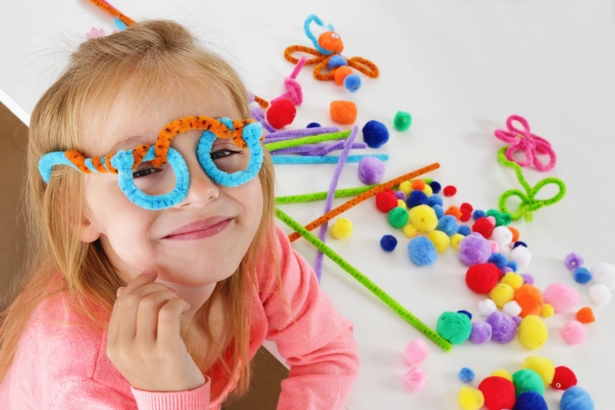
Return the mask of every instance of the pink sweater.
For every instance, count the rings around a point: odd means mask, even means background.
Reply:
[[[82,410],[89,409],[218,409],[234,386],[228,377],[208,378],[205,384],[193,390],[178,392],[151,392],[134,389],[106,357],[106,332],[85,327],[64,326],[60,323],[73,323],[79,319],[68,307],[66,291],[45,300],[35,311],[21,340],[11,368],[0,385],[0,408],[5,409],[42,409]],[[284,232],[276,227],[279,245],[283,287],[284,293],[294,313],[294,320],[279,295],[277,281],[270,265],[262,260],[257,270],[258,283],[253,295],[250,353],[252,358],[265,339],[274,341],[290,368],[289,377],[283,381],[278,409],[327,410],[343,408],[358,372],[358,354],[352,334],[352,324],[341,317],[326,294],[321,290],[311,267],[293,250]]]

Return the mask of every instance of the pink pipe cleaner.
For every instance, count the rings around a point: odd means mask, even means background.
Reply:
[[[556,155],[548,141],[530,132],[529,124],[523,117],[516,115],[511,115],[507,120],[508,131],[504,130],[498,130],[494,131],[494,135],[499,139],[510,144],[506,151],[506,157],[509,161],[517,163],[519,166],[526,167],[533,164],[538,170],[544,172],[553,168],[556,161]],[[513,156],[516,151],[523,151],[526,157],[525,161],[516,160]],[[545,154],[550,157],[550,161],[544,165],[538,159],[537,154]],[[523,126],[524,130],[519,130],[513,125],[513,121],[517,121]]]
[[[272,104],[276,101],[283,99],[287,99],[291,101],[296,107],[302,104],[302,89],[300,84],[295,80],[302,67],[303,67],[306,61],[306,57],[302,57],[297,63],[291,75],[285,78],[284,83],[287,90],[284,94],[272,100],[271,103]]]

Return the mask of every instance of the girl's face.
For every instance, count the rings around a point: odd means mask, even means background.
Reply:
[[[240,186],[231,188],[215,184],[203,170],[197,159],[196,150],[202,131],[195,130],[178,135],[170,145],[183,156],[190,174],[189,190],[185,199],[176,206],[158,211],[147,210],[132,203],[119,188],[116,174],[85,174],[85,218],[82,239],[89,242],[100,238],[103,249],[123,281],[128,282],[148,267],[157,268],[159,281],[178,287],[197,287],[215,283],[227,278],[237,269],[255,234],[261,219],[263,204],[261,186],[258,176]],[[170,121],[189,115],[243,119],[228,91],[200,79],[184,87],[174,87],[173,91],[151,96],[146,103],[137,102],[132,98],[131,83],[125,85],[109,108],[108,115],[96,115],[88,120],[84,132],[86,155],[103,155],[123,149],[131,149],[142,144],[154,144],[160,130]]]

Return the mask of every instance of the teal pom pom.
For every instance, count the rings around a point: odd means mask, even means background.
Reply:
[[[458,344],[462,343],[469,338],[472,329],[471,322],[467,315],[461,313],[451,312],[443,312],[438,319],[436,327],[437,333],[452,344]]]
[[[405,131],[409,129],[411,125],[412,121],[412,118],[410,114],[406,112],[402,111],[398,111],[394,119],[394,124],[395,128],[399,131]]]

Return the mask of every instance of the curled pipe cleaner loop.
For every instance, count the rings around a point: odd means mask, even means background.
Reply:
[[[302,67],[305,65],[306,59],[305,57],[301,57],[290,76],[285,78],[284,83],[287,91],[278,97],[272,100],[271,103],[272,104],[277,101],[283,99],[287,99],[291,101],[293,105],[298,106],[302,104],[303,96],[301,85],[299,83],[296,79],[297,76]]]
[[[334,27],[330,24],[326,27],[320,18],[314,14],[312,14],[305,20],[304,25],[304,30],[307,37],[311,40],[313,44],[315,49],[322,54],[327,55],[331,54],[332,52],[321,47],[319,43],[317,38],[312,33],[310,29],[310,24],[313,22],[322,27],[327,28],[331,31],[334,31]]]
[[[524,168],[533,164],[538,170],[543,172],[551,170],[555,164],[556,160],[556,155],[548,141],[530,132],[529,124],[523,117],[516,115],[511,115],[507,120],[508,131],[504,130],[498,130],[494,131],[494,135],[499,139],[510,144],[506,151],[506,157],[509,161],[513,161]],[[547,154],[550,158],[548,163],[543,165],[538,159],[537,154]],[[513,156],[516,151],[523,151],[526,157],[525,161],[516,160]],[[523,130],[516,128],[513,124],[514,120],[522,124]]]
[[[545,206],[553,205],[558,202],[565,196],[566,190],[566,184],[558,178],[550,177],[541,180],[532,188],[524,177],[520,166],[515,162],[507,160],[505,152],[508,148],[502,147],[498,152],[497,157],[501,164],[514,169],[519,182],[525,190],[525,193],[518,189],[511,189],[504,192],[499,199],[499,208],[501,212],[505,212],[511,215],[512,220],[518,220],[523,216],[527,222],[531,222],[533,218],[532,212],[534,212]],[[534,198],[545,185],[554,184],[558,186],[559,190],[557,194],[551,198],[543,200]],[[509,211],[506,204],[508,199],[514,196],[518,197],[522,201],[516,212]]]

